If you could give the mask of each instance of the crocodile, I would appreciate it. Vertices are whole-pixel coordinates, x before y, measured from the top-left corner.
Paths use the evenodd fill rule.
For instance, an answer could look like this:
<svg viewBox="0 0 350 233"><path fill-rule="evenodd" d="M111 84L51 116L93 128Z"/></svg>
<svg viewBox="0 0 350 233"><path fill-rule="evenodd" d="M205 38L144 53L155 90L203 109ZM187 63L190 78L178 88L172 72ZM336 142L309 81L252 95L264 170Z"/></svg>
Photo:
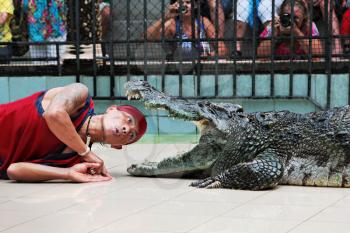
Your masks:
<svg viewBox="0 0 350 233"><path fill-rule="evenodd" d="M197 178L190 186L201 188L221 188L254 190L271 189L280 184L285 185L344 187L350 187L350 106L338 107L323 111L319 111L302 114L288 111L278 111L246 113L240 105L229 103L218 103L205 100L184 99L170 96L154 88L147 81L131 81L126 83L125 87L128 98L141 100L146 108L166 110L173 118L186 120L194 122L199 129L200 135L198 144L191 150L181 154L171 155L158 162L151 162L147 161L137 164L133 164L127 169L128 173L134 176L165 177L169 176Z"/></svg>

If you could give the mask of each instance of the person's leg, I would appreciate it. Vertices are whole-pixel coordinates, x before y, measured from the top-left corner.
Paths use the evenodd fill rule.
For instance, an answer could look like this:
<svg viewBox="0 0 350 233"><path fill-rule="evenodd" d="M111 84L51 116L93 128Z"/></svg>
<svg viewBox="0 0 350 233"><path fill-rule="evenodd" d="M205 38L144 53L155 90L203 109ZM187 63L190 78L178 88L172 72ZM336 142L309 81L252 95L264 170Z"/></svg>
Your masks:
<svg viewBox="0 0 350 233"><path fill-rule="evenodd" d="M332 13L332 23L331 21L332 27L332 35L330 36L336 35L337 37L340 33L339 21L338 21L334 8L331 11L331 0L328 1L328 16L329 18ZM342 54L343 51L341 46L341 42L339 38L335 38L337 39L332 39L332 54ZM322 13L323 19L326 23L330 22L325 18L326 14L325 9L325 2L326 1L322 0L318 2ZM333 8L334 6L334 4L332 4Z"/></svg>
<svg viewBox="0 0 350 233"><path fill-rule="evenodd" d="M237 9L233 9L233 15L234 25L236 33L237 42L236 47L237 55L240 55L243 42L242 40L247 29L249 16L250 10L250 1L253 1L251 0L247 1L237 1L236 5Z"/></svg>
<svg viewBox="0 0 350 233"><path fill-rule="evenodd" d="M110 5L108 3L102 2L99 7L101 18L102 37L102 39L106 39L106 37L108 33L110 21Z"/></svg>

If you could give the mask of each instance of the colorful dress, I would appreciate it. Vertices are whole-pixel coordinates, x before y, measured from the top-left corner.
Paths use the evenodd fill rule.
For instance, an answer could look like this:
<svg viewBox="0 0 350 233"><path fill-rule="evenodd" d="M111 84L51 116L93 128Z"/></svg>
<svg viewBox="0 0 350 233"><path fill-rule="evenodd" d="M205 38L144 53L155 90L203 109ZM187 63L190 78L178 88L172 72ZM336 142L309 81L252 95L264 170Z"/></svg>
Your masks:
<svg viewBox="0 0 350 233"><path fill-rule="evenodd" d="M6 104L0 104L0 124L1 128L0 135L0 179L7 179L6 171L10 164L18 162L28 162L60 167L70 167L78 163L82 162L81 157L76 152L68 153L62 153L66 146L52 133L43 117L44 110L42 107L42 101L45 91L34 94L28 97ZM85 106L81 108L76 116L70 117L77 131L81 128L88 116L94 114L94 104L90 96L86 100Z"/></svg>
<svg viewBox="0 0 350 233"><path fill-rule="evenodd" d="M66 22L67 8L64 0L22 0L24 9L27 14L29 36L31 41L40 42L47 41L48 38L57 38L62 36L66 34Z"/></svg>
<svg viewBox="0 0 350 233"><path fill-rule="evenodd" d="M197 41L193 42L189 41L178 42L178 46L182 48L182 52L191 56L193 53L193 49L196 49L202 56L209 55L211 51L209 43L206 41ZM183 32L181 32L181 24L180 19L176 18L176 27L175 38L179 39L181 38L185 40L187 39L191 39L188 35ZM198 18L195 22L197 27L199 26L200 30L199 37L200 39L204 39L206 38L206 34L205 30L204 25Z"/></svg>

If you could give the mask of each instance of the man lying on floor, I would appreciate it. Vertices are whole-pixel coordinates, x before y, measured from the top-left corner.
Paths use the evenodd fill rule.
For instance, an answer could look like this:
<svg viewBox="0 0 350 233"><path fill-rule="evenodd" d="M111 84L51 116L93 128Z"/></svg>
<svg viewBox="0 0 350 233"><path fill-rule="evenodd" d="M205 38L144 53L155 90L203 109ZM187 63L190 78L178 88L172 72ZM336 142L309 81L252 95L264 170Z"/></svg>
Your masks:
<svg viewBox="0 0 350 233"><path fill-rule="evenodd" d="M124 145L133 143L140 139L146 130L147 124L144 116L139 110L129 105L108 107L105 113L100 115L94 115L94 104L88 93L87 87L82 84L76 83L64 87L60 87L36 93L28 97L12 102L0 105L0 179L10 179L20 181L34 182L61 179L77 182L86 182L107 181L112 178L105 167L103 160L90 150L91 145L94 141L109 144L114 148L119 149Z"/></svg>

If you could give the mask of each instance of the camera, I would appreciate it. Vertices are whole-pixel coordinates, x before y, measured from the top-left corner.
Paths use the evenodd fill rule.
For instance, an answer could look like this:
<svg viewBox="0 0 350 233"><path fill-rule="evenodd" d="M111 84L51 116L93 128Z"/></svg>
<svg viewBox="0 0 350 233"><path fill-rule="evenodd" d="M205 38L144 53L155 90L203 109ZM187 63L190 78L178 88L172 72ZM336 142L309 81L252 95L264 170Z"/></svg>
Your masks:
<svg viewBox="0 0 350 233"><path fill-rule="evenodd" d="M185 6L183 5L179 7L178 10L179 14L181 11L182 14L186 14L188 10L189 9Z"/></svg>
<svg viewBox="0 0 350 233"><path fill-rule="evenodd" d="M281 15L280 18L280 22L282 26L286 28L287 27L291 26L293 22L291 15L292 14L286 13L285 13Z"/></svg>

